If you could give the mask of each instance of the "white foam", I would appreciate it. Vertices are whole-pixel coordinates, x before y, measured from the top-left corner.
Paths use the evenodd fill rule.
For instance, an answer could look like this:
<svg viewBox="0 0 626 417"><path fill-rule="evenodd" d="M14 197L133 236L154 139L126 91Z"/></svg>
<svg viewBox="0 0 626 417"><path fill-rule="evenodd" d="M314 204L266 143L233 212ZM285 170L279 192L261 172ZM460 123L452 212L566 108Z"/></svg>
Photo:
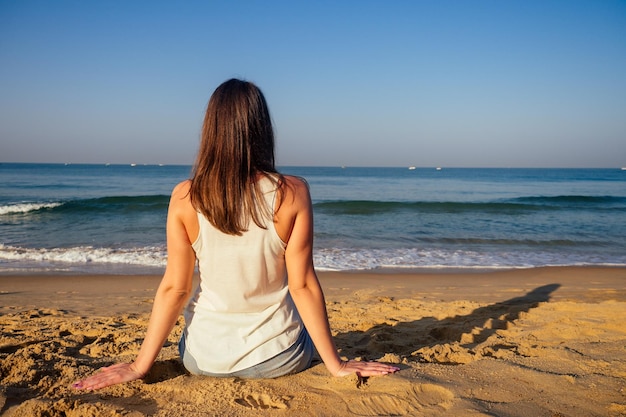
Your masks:
<svg viewBox="0 0 626 417"><path fill-rule="evenodd" d="M110 264L137 265L155 267L164 267L166 263L166 251L162 248L150 247L126 249L98 248L86 246L67 248L37 249L11 247L0 244L0 260L25 262L30 264L37 263L43 264L48 263L85 264L95 263Z"/></svg>
<svg viewBox="0 0 626 417"><path fill-rule="evenodd" d="M432 248L424 249L411 248L377 249L335 249L319 249L314 252L314 262L316 269L331 271L355 270L392 269L497 269L522 268L529 268L542 266L585 265L624 265L626 261L626 256L623 262L610 255L605 258L596 257L583 259L577 253L517 251L479 252Z"/></svg>
<svg viewBox="0 0 626 417"><path fill-rule="evenodd" d="M626 257L618 259L609 255L605 258L595 257L582 260L577 253L566 254L562 253L509 251L491 252L462 251L437 248L375 249L332 249L315 249L313 256L316 269L322 271L336 271L390 269L496 269L529 268L541 266L608 265L626 266ZM87 271L97 271L108 272L115 270L121 273L156 268L164 268L167 260L166 247L114 248L96 248L88 246L65 248L21 248L0 244L0 273L6 273L12 270Z"/></svg>
<svg viewBox="0 0 626 417"><path fill-rule="evenodd" d="M56 202L51 203L21 203L5 205L0 207L0 215L13 214L21 214L39 210L52 208L60 206L63 203Z"/></svg>

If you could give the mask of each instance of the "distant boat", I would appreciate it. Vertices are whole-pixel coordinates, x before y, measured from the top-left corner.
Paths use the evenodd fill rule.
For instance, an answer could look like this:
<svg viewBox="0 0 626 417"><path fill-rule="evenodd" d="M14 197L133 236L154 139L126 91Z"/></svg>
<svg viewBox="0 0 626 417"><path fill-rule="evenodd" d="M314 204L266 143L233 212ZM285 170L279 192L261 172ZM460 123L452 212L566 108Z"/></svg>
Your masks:
<svg viewBox="0 0 626 417"><path fill-rule="evenodd" d="M439 171L443 169L441 167L437 167L436 170Z"/></svg>
<svg viewBox="0 0 626 417"><path fill-rule="evenodd" d="M622 167L621 170L626 171L626 167Z"/></svg>
<svg viewBox="0 0 626 417"><path fill-rule="evenodd" d="M131 167L134 167L138 164L133 163L130 164Z"/></svg>
<svg viewBox="0 0 626 417"><path fill-rule="evenodd" d="M411 166L407 168L410 170L414 170L417 168L415 166Z"/></svg>

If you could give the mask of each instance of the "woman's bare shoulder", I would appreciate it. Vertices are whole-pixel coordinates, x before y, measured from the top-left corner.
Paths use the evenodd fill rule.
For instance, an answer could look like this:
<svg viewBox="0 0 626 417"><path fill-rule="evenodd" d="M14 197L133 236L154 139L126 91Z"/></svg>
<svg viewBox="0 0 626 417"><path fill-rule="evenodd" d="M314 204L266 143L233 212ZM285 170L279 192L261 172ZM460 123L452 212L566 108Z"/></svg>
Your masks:
<svg viewBox="0 0 626 417"><path fill-rule="evenodd" d="M283 178L284 182L287 187L292 189L296 192L300 192L305 191L308 193L309 188L308 184L305 179L301 177L288 175L284 175Z"/></svg>
<svg viewBox="0 0 626 417"><path fill-rule="evenodd" d="M282 190L284 194L284 201L288 202L297 203L306 203L310 200L309 189L308 184L305 179L300 177L294 176L285 175L283 178Z"/></svg>
<svg viewBox="0 0 626 417"><path fill-rule="evenodd" d="M189 193L191 186L191 180L186 180L179 183L174 187L172 192L171 195L173 197L184 197L189 195Z"/></svg>
<svg viewBox="0 0 626 417"><path fill-rule="evenodd" d="M189 180L185 180L176 185L173 190L171 194L170 205L174 205L182 208L187 206L191 207L190 193L191 181Z"/></svg>
<svg viewBox="0 0 626 417"><path fill-rule="evenodd" d="M173 190L172 195L176 193L183 193L188 194L191 187L191 180L188 179L181 182L176 185Z"/></svg>

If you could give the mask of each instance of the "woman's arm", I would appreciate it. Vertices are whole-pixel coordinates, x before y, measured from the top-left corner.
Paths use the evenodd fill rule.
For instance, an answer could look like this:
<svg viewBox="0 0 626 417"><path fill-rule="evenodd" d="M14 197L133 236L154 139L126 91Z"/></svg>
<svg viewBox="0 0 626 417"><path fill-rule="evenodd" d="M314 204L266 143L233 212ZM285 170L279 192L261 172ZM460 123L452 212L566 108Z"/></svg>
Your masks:
<svg viewBox="0 0 626 417"><path fill-rule="evenodd" d="M85 379L72 384L74 388L90 390L103 388L107 386L143 378L150 369L176 322L191 292L193 275L195 264L195 257L185 224L195 214L187 198L188 183L181 183L174 190L171 197L167 221L167 246L168 258L166 270L156 293L147 331L139 353L133 363L124 363L102 368L99 372Z"/></svg>
<svg viewBox="0 0 626 417"><path fill-rule="evenodd" d="M313 217L311 201L307 185L303 181L293 178L287 178L288 183L283 201L285 205L282 209L289 212L292 226L288 241L285 255L289 282L289 289L295 304L307 330L322 360L333 376L343 376L354 373L361 376L383 375L396 372L399 368L385 364L376 362L342 361L339 356L331 334L323 293L314 269L312 257L313 235Z"/></svg>

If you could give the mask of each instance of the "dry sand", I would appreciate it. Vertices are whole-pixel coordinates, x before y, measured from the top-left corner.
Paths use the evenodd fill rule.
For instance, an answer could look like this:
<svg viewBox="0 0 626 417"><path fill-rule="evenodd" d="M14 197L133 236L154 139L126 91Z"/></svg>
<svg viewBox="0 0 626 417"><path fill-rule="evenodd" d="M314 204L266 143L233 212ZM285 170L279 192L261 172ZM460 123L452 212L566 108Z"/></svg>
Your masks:
<svg viewBox="0 0 626 417"><path fill-rule="evenodd" d="M178 361L176 346L183 319L176 327L151 372L144 380L92 392L75 392L70 383L110 363L131 360L139 349L159 276L0 276L0 414L11 417L54 416L521 416L626 416L626 268L544 268L536 269L480 273L321 273L332 328L342 356L398 363L402 370L393 376L332 378L321 363L302 373L273 380L221 379L189 376Z"/></svg>

